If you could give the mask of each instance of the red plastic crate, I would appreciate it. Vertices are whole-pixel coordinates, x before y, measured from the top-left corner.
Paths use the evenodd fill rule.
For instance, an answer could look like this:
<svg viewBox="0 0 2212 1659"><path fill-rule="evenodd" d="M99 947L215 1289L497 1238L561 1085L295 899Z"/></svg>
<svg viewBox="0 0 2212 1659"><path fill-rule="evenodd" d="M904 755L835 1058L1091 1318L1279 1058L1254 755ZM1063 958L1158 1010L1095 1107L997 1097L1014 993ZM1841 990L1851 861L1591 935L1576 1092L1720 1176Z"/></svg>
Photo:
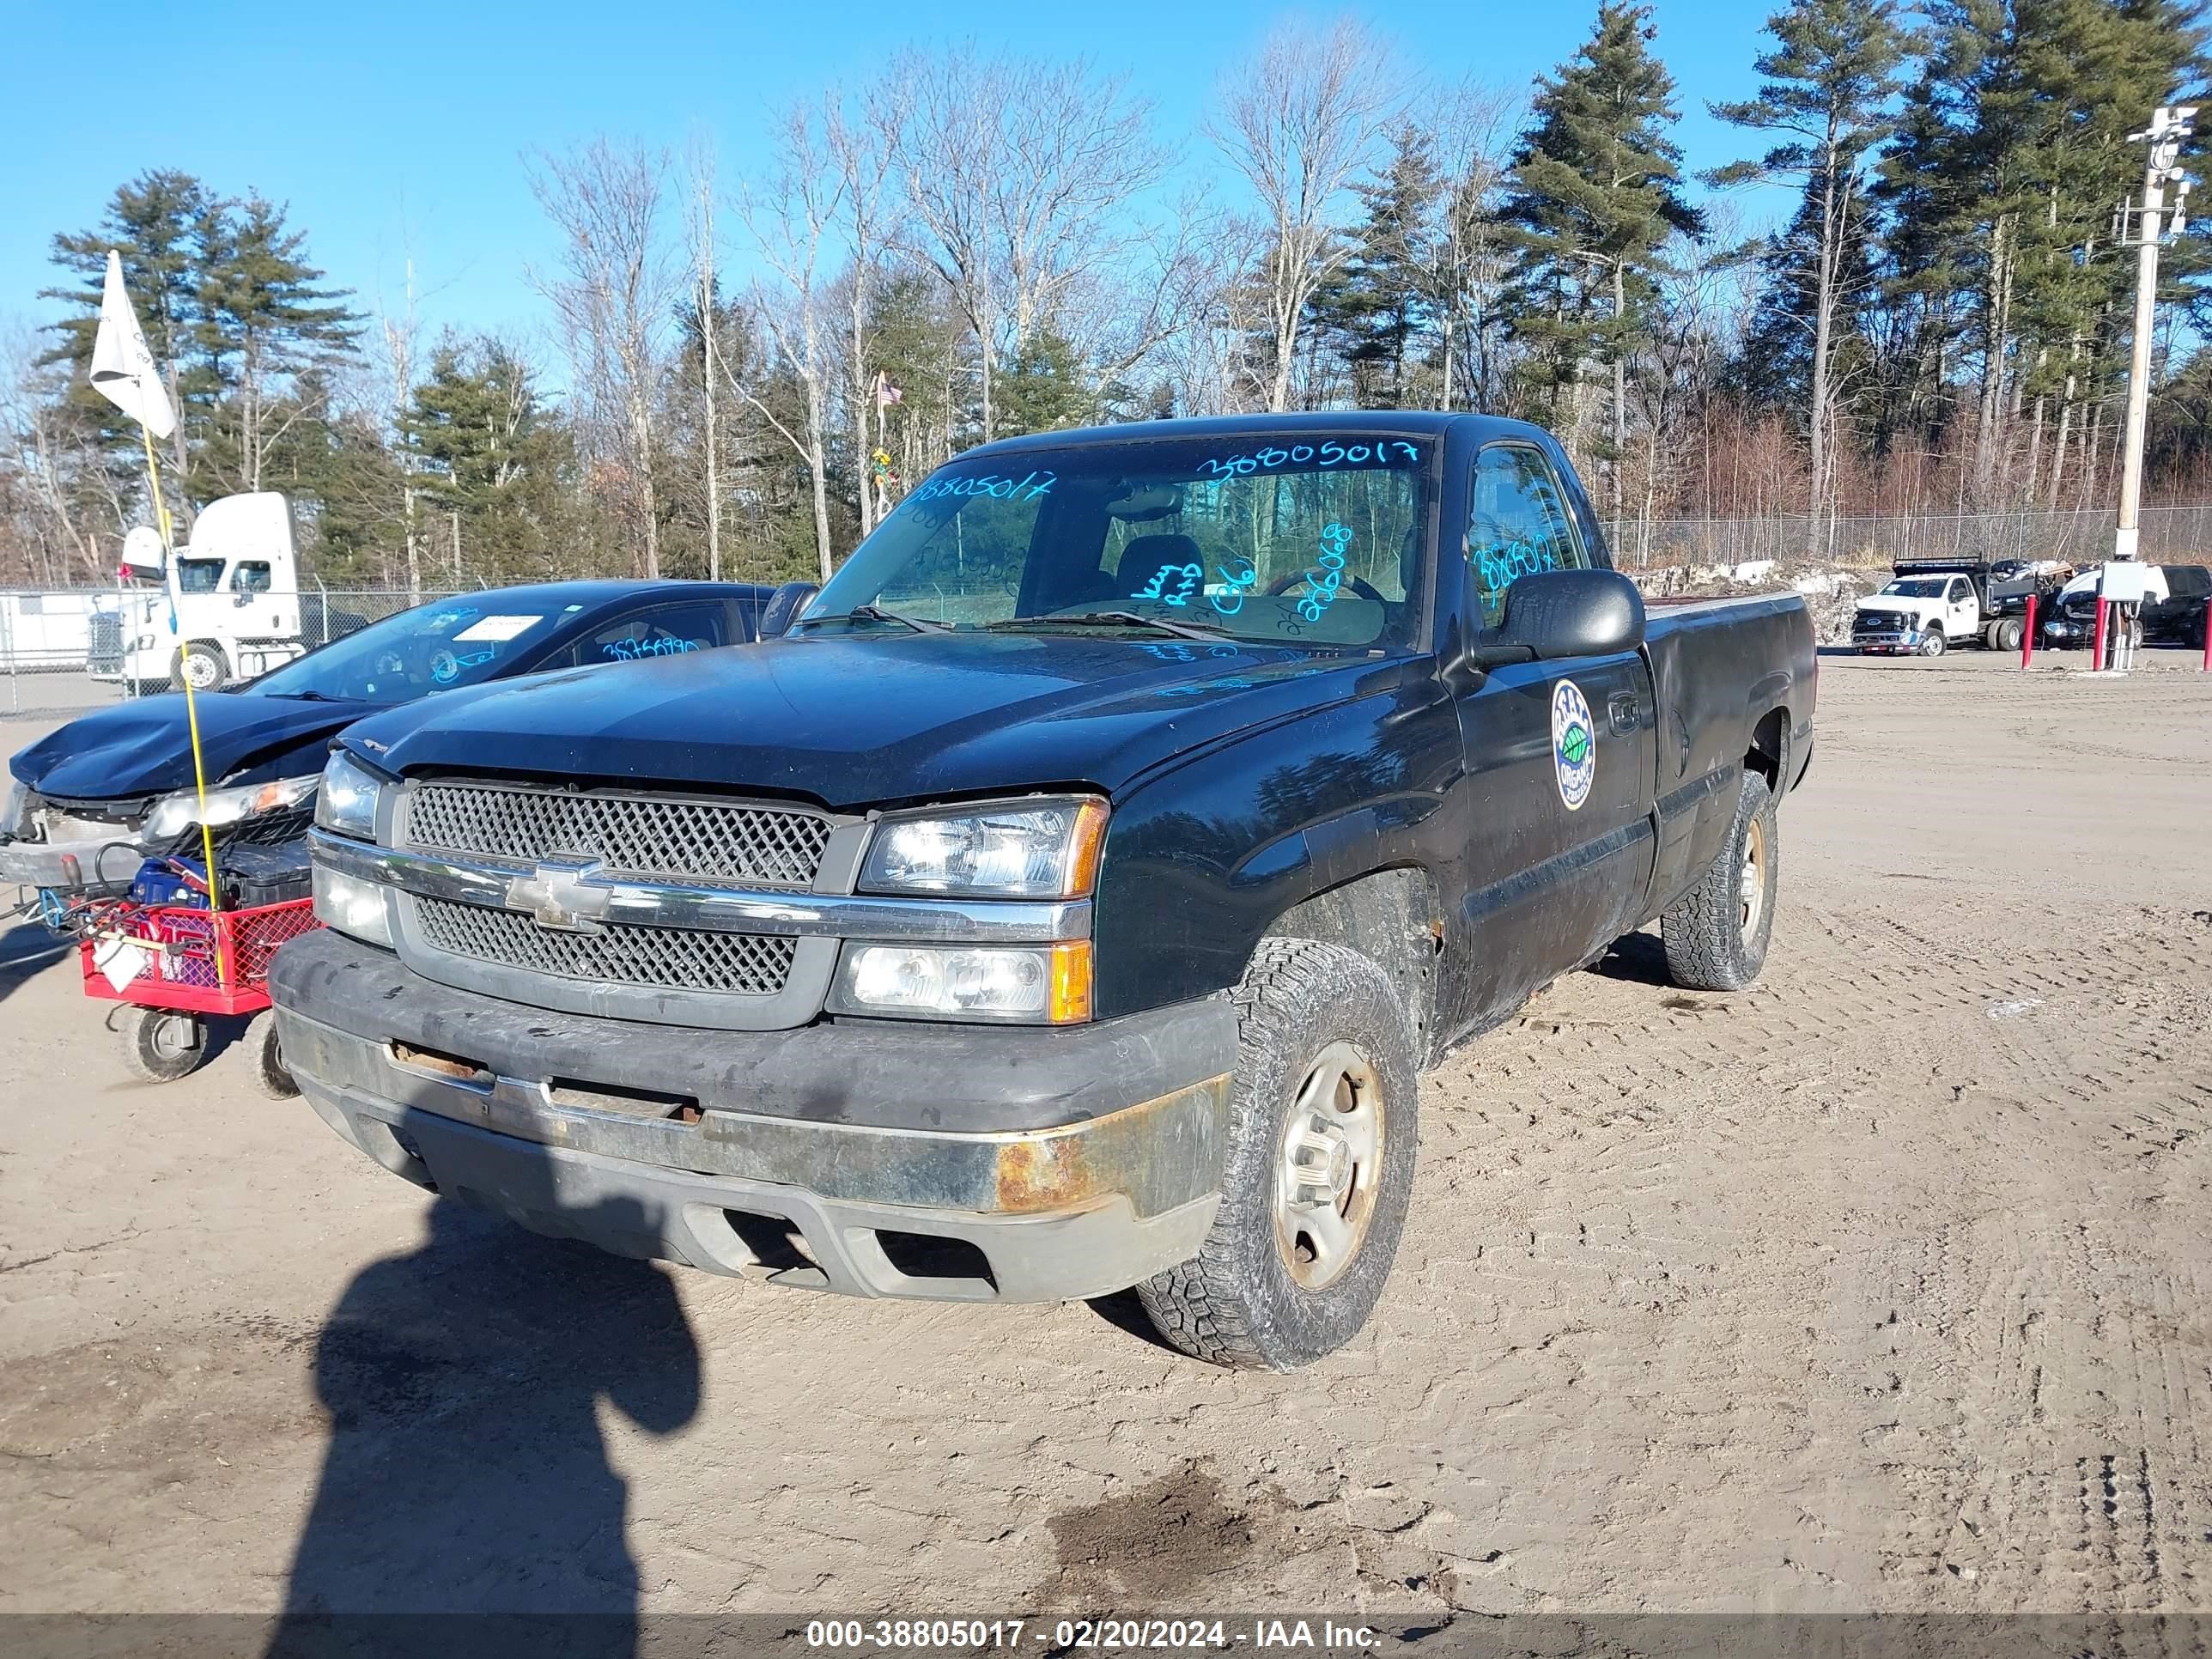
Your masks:
<svg viewBox="0 0 2212 1659"><path fill-rule="evenodd" d="M94 904L82 918L80 957L86 994L152 1007L226 1014L251 1014L270 1005L265 988L269 963L278 945L319 926L308 898L250 908L215 912L184 907L153 907L118 901ZM139 972L118 989L95 961L101 946L116 939L130 939L149 952Z"/></svg>

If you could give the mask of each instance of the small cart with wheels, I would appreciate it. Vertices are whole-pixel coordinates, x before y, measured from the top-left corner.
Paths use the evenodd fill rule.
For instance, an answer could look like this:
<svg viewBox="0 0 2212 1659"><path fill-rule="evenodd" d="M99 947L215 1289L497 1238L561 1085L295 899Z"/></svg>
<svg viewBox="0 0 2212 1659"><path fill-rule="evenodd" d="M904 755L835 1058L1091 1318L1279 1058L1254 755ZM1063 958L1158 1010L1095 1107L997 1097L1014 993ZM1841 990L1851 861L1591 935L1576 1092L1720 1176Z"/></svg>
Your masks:
<svg viewBox="0 0 2212 1659"><path fill-rule="evenodd" d="M207 1055L208 1016L250 1017L247 1036L257 1085L273 1098L297 1093L278 1051L266 985L269 961L281 944L318 926L308 898L232 910L139 903L126 900L97 900L79 907L70 918L77 934L86 994L128 1005L121 1030L125 1063L135 1074L149 1081L172 1081L195 1071Z"/></svg>

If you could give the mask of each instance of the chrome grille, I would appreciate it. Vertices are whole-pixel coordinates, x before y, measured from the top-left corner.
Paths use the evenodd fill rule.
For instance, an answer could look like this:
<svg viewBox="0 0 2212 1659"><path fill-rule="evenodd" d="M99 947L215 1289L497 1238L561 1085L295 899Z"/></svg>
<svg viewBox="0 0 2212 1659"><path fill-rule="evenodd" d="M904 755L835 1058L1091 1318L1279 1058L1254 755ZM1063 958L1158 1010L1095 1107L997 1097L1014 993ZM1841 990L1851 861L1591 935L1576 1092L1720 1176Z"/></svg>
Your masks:
<svg viewBox="0 0 2212 1659"><path fill-rule="evenodd" d="M122 619L115 612L94 611L88 617L88 667L90 672L115 672L122 666Z"/></svg>
<svg viewBox="0 0 2212 1659"><path fill-rule="evenodd" d="M418 896L411 900L424 942L447 954L519 969L581 981L731 994L771 995L782 990L793 964L797 941L783 937L607 924L604 932L586 933L548 930L520 913Z"/></svg>
<svg viewBox="0 0 2212 1659"><path fill-rule="evenodd" d="M595 857L610 873L717 884L809 888L817 872L832 826L824 817L808 811L658 797L589 793L432 781L410 791L405 839L418 847L531 862L566 854Z"/></svg>

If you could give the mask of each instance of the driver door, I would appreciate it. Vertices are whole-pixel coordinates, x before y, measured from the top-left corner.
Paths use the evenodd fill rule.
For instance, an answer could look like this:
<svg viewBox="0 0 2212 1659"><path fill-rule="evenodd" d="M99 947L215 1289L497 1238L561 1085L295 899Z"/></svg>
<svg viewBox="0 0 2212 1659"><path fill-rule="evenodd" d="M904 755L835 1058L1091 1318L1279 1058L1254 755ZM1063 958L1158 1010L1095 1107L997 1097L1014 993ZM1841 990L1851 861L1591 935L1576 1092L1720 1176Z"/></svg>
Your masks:
<svg viewBox="0 0 2212 1659"><path fill-rule="evenodd" d="M1972 582L1965 577L1954 577L1949 585L1945 626L1947 634L1953 639L1963 638L1976 632L1979 624L1978 605Z"/></svg>
<svg viewBox="0 0 2212 1659"><path fill-rule="evenodd" d="M1472 811L1462 929L1470 952L1471 1024L1507 1012L1550 979L1592 957L1622 931L1640 922L1655 857L1651 817L1656 769L1656 729L1650 672L1640 649L1596 656L1504 665L1492 670L1456 696ZM1552 457L1534 445L1510 441L1486 447L1475 457L1465 551L1486 626L1501 622L1514 580L1540 570L1585 568L1593 563Z"/></svg>

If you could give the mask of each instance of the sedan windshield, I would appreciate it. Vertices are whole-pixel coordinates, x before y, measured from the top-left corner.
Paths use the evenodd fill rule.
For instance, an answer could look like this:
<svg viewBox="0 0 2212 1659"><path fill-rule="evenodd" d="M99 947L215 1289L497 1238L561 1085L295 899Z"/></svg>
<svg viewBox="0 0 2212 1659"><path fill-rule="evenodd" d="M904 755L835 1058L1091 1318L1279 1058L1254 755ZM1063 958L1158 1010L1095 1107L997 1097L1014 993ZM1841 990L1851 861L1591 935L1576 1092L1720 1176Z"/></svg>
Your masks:
<svg viewBox="0 0 2212 1659"><path fill-rule="evenodd" d="M1365 647L1406 642L1417 611L1424 508L1433 440L1300 433L1203 441L1139 440L1031 450L1001 459L958 459L921 483L807 607L806 624L857 629L900 624L957 630L1170 632L1305 646Z"/></svg>
<svg viewBox="0 0 2212 1659"><path fill-rule="evenodd" d="M542 605L501 606L495 592L462 601L441 600L379 621L262 677L246 688L251 694L388 703L492 678L518 653L544 638L556 617Z"/></svg>

